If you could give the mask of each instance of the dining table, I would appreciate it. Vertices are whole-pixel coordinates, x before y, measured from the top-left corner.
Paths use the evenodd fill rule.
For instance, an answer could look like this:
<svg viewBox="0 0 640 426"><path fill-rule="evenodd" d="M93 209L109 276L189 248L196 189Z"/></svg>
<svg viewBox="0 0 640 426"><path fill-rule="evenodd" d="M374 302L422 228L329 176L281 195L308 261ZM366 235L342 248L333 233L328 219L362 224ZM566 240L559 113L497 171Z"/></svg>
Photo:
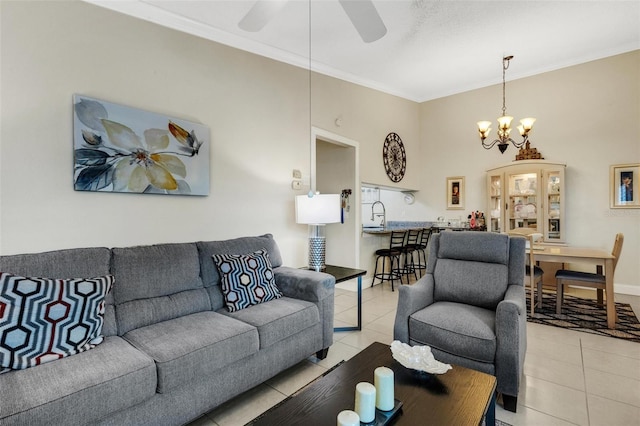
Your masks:
<svg viewBox="0 0 640 426"><path fill-rule="evenodd" d="M576 263L596 265L596 273L605 275L605 290L607 321L607 325L609 329L615 329L616 321L616 314L614 296L614 285L613 281L614 269L614 257L611 253L601 249L570 246L533 245L534 261L537 262Z"/></svg>

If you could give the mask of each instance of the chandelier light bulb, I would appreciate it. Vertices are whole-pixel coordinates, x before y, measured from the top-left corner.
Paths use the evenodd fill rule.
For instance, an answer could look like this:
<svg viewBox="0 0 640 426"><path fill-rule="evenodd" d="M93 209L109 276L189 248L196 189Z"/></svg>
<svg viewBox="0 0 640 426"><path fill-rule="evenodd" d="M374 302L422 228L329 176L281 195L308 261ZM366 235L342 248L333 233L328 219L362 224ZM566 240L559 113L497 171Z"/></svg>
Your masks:
<svg viewBox="0 0 640 426"><path fill-rule="evenodd" d="M530 118L525 118L520 120L520 122L524 129L527 133L531 130L536 119L534 118L528 117Z"/></svg>
<svg viewBox="0 0 640 426"><path fill-rule="evenodd" d="M497 119L500 129L505 130L509 130L511 122L514 118L511 116L503 116Z"/></svg>
<svg viewBox="0 0 640 426"><path fill-rule="evenodd" d="M482 133L489 132L491 123L490 121L480 121L477 123L479 131Z"/></svg>
<svg viewBox="0 0 640 426"><path fill-rule="evenodd" d="M488 121L481 121L477 123L481 139L483 140L487 138L491 130L492 130L490 126L492 122Z"/></svg>

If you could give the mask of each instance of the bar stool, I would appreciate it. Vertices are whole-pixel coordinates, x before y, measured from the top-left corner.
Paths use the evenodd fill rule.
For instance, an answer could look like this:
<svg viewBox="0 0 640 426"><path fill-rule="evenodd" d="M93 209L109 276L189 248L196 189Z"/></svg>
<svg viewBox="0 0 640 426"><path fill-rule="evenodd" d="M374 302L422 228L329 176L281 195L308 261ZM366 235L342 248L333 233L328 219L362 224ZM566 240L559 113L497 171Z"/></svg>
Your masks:
<svg viewBox="0 0 640 426"><path fill-rule="evenodd" d="M421 278L426 272L427 260L427 250L429 239L433 231L432 228L424 228L421 233L418 245L419 246L417 250L418 256L418 261L415 265L416 269L420 270L420 274Z"/></svg>
<svg viewBox="0 0 640 426"><path fill-rule="evenodd" d="M372 283L372 287L374 284L376 279L380 279L380 282L389 281L391 282L392 291L394 291L394 280L399 280L402 285L401 277L398 273L401 251L404 244L405 236L405 231L392 231L390 239L390 244L388 249L379 249L375 251L376 259L374 273ZM380 258L382 258L382 272L378 273L377 271ZM388 272L386 272L386 259L389 258L390 264Z"/></svg>
<svg viewBox="0 0 640 426"><path fill-rule="evenodd" d="M419 230L410 230L407 232L406 241L401 248L401 259L402 266L398 265L398 269L397 272L401 279L402 284L402 277L407 276L407 285L409 282L409 275L413 274L416 280L418 279L413 255L418 250L420 237L422 230L418 229Z"/></svg>

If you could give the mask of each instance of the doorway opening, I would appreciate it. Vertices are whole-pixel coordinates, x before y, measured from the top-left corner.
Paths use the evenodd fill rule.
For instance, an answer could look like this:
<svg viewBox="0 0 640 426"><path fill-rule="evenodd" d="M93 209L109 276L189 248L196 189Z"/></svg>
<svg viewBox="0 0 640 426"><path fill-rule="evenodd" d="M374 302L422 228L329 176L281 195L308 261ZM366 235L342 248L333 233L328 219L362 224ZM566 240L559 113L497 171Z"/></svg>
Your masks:
<svg viewBox="0 0 640 426"><path fill-rule="evenodd" d="M342 223L326 225L326 264L355 268L359 268L360 234L360 185L359 162L359 143L355 141L319 128L312 127L311 138L311 177L314 184L313 190L322 193L334 193L341 194L343 190L351 190L348 203L344 205Z"/></svg>

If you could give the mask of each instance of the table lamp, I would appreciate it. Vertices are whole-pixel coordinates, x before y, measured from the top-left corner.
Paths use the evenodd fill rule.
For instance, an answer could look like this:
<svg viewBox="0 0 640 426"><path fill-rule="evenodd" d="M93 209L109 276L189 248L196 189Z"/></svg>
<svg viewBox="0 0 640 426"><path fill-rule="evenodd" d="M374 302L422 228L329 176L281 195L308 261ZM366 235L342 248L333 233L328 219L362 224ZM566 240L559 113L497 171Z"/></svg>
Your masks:
<svg viewBox="0 0 640 426"><path fill-rule="evenodd" d="M325 237L325 224L340 222L340 194L316 194L311 197L304 195L296 196L295 202L296 216L296 223L309 225L309 269L320 271L325 269L326 238Z"/></svg>

